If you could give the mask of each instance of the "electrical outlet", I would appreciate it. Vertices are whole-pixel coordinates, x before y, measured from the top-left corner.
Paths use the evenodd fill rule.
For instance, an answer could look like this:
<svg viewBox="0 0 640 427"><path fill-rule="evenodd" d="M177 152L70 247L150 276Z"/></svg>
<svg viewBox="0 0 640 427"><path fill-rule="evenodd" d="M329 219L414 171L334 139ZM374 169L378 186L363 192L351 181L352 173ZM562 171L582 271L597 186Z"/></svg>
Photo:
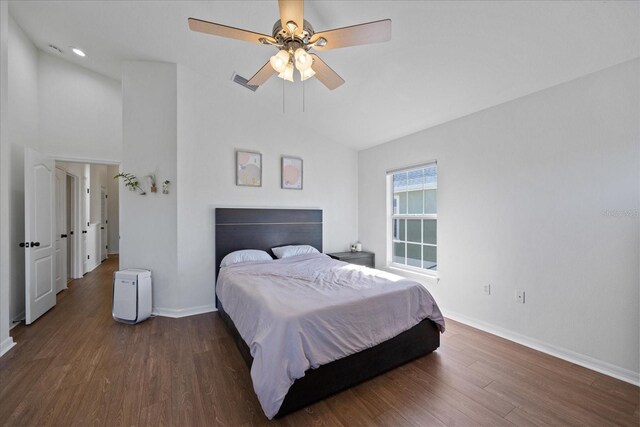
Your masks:
<svg viewBox="0 0 640 427"><path fill-rule="evenodd" d="M491 295L491 285L489 284L483 286L483 291L485 295Z"/></svg>
<svg viewBox="0 0 640 427"><path fill-rule="evenodd" d="M516 302L524 304L525 302L525 291L521 290L516 290L515 292Z"/></svg>

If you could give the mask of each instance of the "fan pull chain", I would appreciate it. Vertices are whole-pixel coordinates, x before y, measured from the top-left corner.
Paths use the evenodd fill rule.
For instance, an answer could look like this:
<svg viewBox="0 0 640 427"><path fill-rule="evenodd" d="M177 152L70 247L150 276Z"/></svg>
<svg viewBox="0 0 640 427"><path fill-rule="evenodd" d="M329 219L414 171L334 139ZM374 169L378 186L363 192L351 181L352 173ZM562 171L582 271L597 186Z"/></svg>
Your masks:
<svg viewBox="0 0 640 427"><path fill-rule="evenodd" d="M303 80L302 83L302 102L303 100L302 109L303 114L305 111L305 84Z"/></svg>
<svg viewBox="0 0 640 427"><path fill-rule="evenodd" d="M286 80L282 79L283 87L282 85L283 92L282 90L283 98L282 96L283 101L282 105L283 111L283 115L285 112L285 81Z"/></svg>

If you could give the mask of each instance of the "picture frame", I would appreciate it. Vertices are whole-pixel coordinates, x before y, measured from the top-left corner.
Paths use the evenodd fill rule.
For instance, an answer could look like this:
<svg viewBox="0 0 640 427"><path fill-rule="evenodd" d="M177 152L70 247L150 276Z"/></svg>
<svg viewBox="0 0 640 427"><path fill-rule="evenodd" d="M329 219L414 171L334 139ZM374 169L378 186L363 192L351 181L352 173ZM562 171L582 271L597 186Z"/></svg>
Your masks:
<svg viewBox="0 0 640 427"><path fill-rule="evenodd" d="M303 159L298 157L288 156L282 156L281 161L281 188L286 189L303 190Z"/></svg>
<svg viewBox="0 0 640 427"><path fill-rule="evenodd" d="M262 154L258 152L243 150L236 150L236 185L241 186L262 187Z"/></svg>

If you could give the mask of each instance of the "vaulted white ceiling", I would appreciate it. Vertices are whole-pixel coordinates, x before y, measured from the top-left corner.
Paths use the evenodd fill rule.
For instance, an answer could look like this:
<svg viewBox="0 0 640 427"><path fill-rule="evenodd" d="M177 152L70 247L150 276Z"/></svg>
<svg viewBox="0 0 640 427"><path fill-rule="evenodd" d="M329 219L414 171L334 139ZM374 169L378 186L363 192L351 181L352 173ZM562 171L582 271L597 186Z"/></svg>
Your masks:
<svg viewBox="0 0 640 427"><path fill-rule="evenodd" d="M569 1L545 2L505 1L309 1L305 2L305 17L317 31L387 18L394 22L391 42L322 52L320 56L347 81L335 91L329 91L315 79L305 82L303 114L301 82L286 83L286 112L282 114L283 123L294 118L329 139L359 149L370 147L549 87L640 56L640 2ZM269 108L282 112L283 81L274 77L254 93L233 83L230 78L234 72L248 78L263 65L274 52L273 48L191 32L187 25L187 17L193 17L268 34L279 15L277 1L12 1L9 12L39 48L48 52L50 43L64 49L63 58L119 80L121 62L125 60L149 60L175 62L190 68L216 84L232 86L232 95L211 102L241 104L249 119ZM88 56L83 59L70 54L69 45L84 49Z"/></svg>

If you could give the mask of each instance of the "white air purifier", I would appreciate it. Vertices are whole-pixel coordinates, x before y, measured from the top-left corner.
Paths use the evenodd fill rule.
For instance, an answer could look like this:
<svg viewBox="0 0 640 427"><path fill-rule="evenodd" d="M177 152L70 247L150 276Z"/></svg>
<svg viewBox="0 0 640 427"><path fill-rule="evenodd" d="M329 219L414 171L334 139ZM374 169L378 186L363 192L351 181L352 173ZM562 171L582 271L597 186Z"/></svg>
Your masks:
<svg viewBox="0 0 640 427"><path fill-rule="evenodd" d="M136 324L150 317L152 309L152 284L151 273L149 270L137 269L128 269L115 272L113 282L113 299L112 316L117 321L129 324Z"/></svg>

